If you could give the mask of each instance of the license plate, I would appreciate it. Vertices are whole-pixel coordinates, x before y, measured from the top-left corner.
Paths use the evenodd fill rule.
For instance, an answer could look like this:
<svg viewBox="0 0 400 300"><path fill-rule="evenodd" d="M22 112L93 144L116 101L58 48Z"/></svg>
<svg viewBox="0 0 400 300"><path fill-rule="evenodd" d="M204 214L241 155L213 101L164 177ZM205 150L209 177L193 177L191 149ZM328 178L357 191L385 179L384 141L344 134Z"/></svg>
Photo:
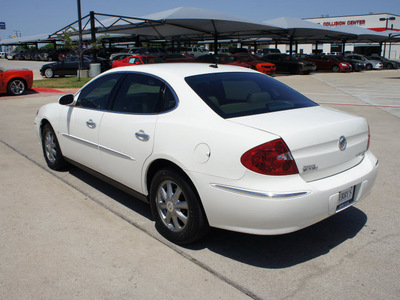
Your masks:
<svg viewBox="0 0 400 300"><path fill-rule="evenodd" d="M339 210L347 206L353 202L354 192L354 186L340 192L339 194L339 198L337 206L337 210Z"/></svg>

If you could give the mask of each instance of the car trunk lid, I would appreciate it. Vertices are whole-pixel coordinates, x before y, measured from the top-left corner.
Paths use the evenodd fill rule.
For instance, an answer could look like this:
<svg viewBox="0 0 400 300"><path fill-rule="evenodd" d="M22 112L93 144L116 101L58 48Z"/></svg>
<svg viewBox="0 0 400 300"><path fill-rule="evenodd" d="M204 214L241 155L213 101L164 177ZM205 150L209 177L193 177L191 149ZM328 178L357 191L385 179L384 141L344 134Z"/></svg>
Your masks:
<svg viewBox="0 0 400 300"><path fill-rule="evenodd" d="M368 137L368 126L365 119L342 112L326 108L319 106L306 108L296 109L263 114L229 119L230 121L278 135L283 138L288 146L297 165L300 174L305 181L313 181L337 174L353 167L361 162L367 149Z"/></svg>

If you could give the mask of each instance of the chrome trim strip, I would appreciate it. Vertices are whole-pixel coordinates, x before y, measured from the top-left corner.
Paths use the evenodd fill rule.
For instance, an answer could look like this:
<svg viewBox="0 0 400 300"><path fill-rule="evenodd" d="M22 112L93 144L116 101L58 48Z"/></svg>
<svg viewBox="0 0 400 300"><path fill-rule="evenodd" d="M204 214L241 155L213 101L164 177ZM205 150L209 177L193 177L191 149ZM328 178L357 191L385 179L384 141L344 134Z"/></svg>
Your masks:
<svg viewBox="0 0 400 300"><path fill-rule="evenodd" d="M100 150L106 151L121 157L125 159L131 160L135 161L135 158L115 150L102 146L98 145L95 143L79 138L75 136L70 135L63 133L62 135L66 137L77 141L85 144L89 146L97 148Z"/></svg>
<svg viewBox="0 0 400 300"><path fill-rule="evenodd" d="M126 159L134 161L136 160L132 157L117 151L106 147L102 146L99 145L99 149L104 151L111 152L109 153L114 154L123 158Z"/></svg>
<svg viewBox="0 0 400 300"><path fill-rule="evenodd" d="M81 142L90 146L98 148L98 145L95 143L82 139L78 137L74 136L64 133L62 133L62 136L75 140L79 142Z"/></svg>
<svg viewBox="0 0 400 300"><path fill-rule="evenodd" d="M239 188L217 184L211 184L211 186L218 188L227 190L247 195L254 196L269 198L285 198L302 196L311 193L308 191L297 192L285 193L274 193L270 192L264 193L266 192L261 192L246 190Z"/></svg>

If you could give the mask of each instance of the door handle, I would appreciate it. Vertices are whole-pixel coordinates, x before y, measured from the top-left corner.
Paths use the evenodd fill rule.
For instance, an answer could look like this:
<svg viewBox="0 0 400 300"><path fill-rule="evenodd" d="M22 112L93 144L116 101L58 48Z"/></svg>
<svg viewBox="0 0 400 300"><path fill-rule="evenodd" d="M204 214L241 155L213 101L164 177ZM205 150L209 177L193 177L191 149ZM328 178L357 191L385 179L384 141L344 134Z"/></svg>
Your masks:
<svg viewBox="0 0 400 300"><path fill-rule="evenodd" d="M91 119L87 121L86 124L89 128L93 129L96 128L96 123L94 123L92 119Z"/></svg>
<svg viewBox="0 0 400 300"><path fill-rule="evenodd" d="M146 134L145 134L143 130L139 130L141 131L135 133L136 138L141 141L148 141L150 138L150 136Z"/></svg>

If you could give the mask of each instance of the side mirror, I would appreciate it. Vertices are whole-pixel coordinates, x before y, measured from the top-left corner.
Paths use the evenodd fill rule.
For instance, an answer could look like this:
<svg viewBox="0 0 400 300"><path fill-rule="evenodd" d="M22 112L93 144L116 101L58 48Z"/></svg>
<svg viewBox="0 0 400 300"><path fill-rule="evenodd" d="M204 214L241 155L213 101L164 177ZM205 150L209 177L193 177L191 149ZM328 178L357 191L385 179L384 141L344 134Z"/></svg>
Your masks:
<svg viewBox="0 0 400 300"><path fill-rule="evenodd" d="M67 94L62 96L59 98L59 104L64 105L68 105L73 103L74 101L74 95L71 94Z"/></svg>

